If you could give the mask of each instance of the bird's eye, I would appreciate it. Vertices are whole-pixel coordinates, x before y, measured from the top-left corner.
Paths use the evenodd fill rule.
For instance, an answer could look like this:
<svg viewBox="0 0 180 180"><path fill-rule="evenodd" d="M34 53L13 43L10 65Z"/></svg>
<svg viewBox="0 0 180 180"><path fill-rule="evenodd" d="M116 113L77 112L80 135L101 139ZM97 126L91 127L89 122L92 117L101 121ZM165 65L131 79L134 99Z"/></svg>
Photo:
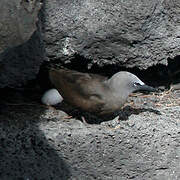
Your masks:
<svg viewBox="0 0 180 180"><path fill-rule="evenodd" d="M137 82L134 83L135 88L137 86L141 86L141 84Z"/></svg>

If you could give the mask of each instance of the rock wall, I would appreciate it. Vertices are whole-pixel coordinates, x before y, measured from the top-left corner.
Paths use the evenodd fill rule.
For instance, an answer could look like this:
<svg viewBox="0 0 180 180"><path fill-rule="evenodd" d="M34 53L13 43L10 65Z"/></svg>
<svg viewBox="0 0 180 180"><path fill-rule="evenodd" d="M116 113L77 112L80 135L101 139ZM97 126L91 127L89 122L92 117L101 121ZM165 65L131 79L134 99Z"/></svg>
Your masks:
<svg viewBox="0 0 180 180"><path fill-rule="evenodd" d="M15 0L17 1L11 0L1 0L0 3L0 53L1 53L8 48L14 47L26 42L31 36L35 31L37 29L36 24L38 18L37 16L39 11L41 7L41 3L37 0L29 1L30 2L23 0Z"/></svg>
<svg viewBox="0 0 180 180"><path fill-rule="evenodd" d="M150 1L146 0L136 2L132 0L125 1L87 0L68 1L64 0L48 0L42 1L43 7L41 15L39 19L38 13L41 7L40 0L27 1L23 0L11 1L1 0L0 5L0 87L8 86L13 87L19 86L36 77L41 64L45 59L56 60L60 63L67 63L77 59L76 57L80 57L82 61L87 60L89 69L93 65L101 66L113 64L118 67L145 69L154 65L159 64L167 65L169 56L172 59L180 54L180 19L179 15L180 9L180 1L176 0L171 1L169 0L158 1L154 0ZM39 29L35 25L38 21Z"/></svg>
<svg viewBox="0 0 180 180"><path fill-rule="evenodd" d="M40 65L43 60L43 52L42 39L40 34L37 30L38 13L41 7L41 4L39 0L28 1L22 0L15 0L17 1L9 0L1 0L0 3L0 88L8 86L11 87L15 87L20 86L24 83L31 79L36 78L36 74L38 73Z"/></svg>
<svg viewBox="0 0 180 180"><path fill-rule="evenodd" d="M75 2L72 0L67 1L65 0L46 0L44 4L44 38L46 46L47 56L52 59L58 59L62 62L69 62L76 53L82 57L91 60L90 65L97 64L102 66L106 64L114 64L128 68L136 67L141 69L145 69L154 65L159 64L167 65L167 58L170 57L172 58L180 54L180 18L179 14L180 10L180 0L174 0L172 1L168 0L158 1L154 0L150 1L146 0L141 1L127 0L129 1L109 0L79 0Z"/></svg>

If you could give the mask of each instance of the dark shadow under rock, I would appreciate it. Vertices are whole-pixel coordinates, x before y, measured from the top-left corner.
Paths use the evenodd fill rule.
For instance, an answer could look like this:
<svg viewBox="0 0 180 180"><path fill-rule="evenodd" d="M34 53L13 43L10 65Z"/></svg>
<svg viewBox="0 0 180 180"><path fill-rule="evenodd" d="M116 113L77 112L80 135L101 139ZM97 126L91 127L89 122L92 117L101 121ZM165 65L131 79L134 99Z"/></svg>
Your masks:
<svg viewBox="0 0 180 180"><path fill-rule="evenodd" d="M68 165L60 154L62 153L56 151L53 146L53 144L49 144L44 134L39 127L41 123L43 123L41 116L44 113L45 109L42 105L32 101L30 97L23 97L20 92L14 92L6 89L2 94L1 90L0 107L1 108L0 115L0 168L0 179L5 180L16 180L20 179L39 180L48 179L46 180L55 179L57 180L62 179L67 179L71 176L71 171Z"/></svg>
<svg viewBox="0 0 180 180"><path fill-rule="evenodd" d="M119 116L119 120L128 120L129 116L130 116L133 114L137 115L143 112L151 112L158 115L161 115L160 111L150 108L134 108L128 105L126 106L121 110L117 112L110 116L99 117L87 112L85 112L71 106L63 101L62 103L55 106L56 108L61 110L67 113L70 117L78 119L83 121L83 119L89 124L99 124L105 121L109 121L112 120L118 116Z"/></svg>
<svg viewBox="0 0 180 180"><path fill-rule="evenodd" d="M44 49L42 44L43 44L40 33L37 30L27 42L17 47L12 48L5 51L1 54L0 55L0 88L9 87L15 88L20 87L25 84L30 80L35 79L37 74L38 74L40 66L44 60Z"/></svg>
<svg viewBox="0 0 180 180"><path fill-rule="evenodd" d="M150 108L134 108L128 105L129 106L124 107L119 114L119 120L127 120L129 117L130 116L133 114L137 115L144 112L151 112L158 115L161 115L160 111Z"/></svg>
<svg viewBox="0 0 180 180"><path fill-rule="evenodd" d="M135 180L152 179L162 180L167 179L180 180L180 158L179 154L180 150L179 134L180 130L179 123L179 107L178 102L179 92L172 91L168 96L173 103L168 106L166 98L157 102L162 106L156 106L156 100L160 97L156 95L145 97L140 96L132 97L136 99L135 104L137 108L131 106L127 106L121 111L126 114L122 116L129 118L124 121L114 120L98 124L92 124L86 125L79 120L71 118L65 119L66 114L57 109L43 106L38 102L40 95L38 92L32 91L28 93L8 91L0 92L1 111L0 116L0 179L5 180L41 180L102 179L116 179L124 180L131 179ZM141 101L137 101L138 97ZM151 107L155 108L152 111Z"/></svg>

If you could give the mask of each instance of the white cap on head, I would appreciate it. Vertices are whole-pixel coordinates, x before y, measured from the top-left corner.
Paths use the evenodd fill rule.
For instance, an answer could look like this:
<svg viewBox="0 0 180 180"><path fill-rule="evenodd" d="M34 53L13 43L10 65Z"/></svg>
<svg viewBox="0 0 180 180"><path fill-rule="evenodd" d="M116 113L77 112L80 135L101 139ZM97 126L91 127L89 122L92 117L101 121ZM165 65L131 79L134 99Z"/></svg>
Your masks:
<svg viewBox="0 0 180 180"><path fill-rule="evenodd" d="M149 86L145 85L145 83L140 80L137 76L129 72L125 71L120 71L112 76L107 82L108 83L110 88L115 92L120 94L121 96L126 97L131 93L138 90L143 90L152 91L155 89Z"/></svg>

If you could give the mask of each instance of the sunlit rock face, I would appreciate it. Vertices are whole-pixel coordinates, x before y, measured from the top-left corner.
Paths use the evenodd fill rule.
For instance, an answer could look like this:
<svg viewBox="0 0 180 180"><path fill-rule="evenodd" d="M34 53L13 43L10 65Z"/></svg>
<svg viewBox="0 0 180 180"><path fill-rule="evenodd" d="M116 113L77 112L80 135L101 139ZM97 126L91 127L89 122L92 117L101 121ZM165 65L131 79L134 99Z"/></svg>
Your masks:
<svg viewBox="0 0 180 180"><path fill-rule="evenodd" d="M180 36L180 18L179 14L180 10L180 0L174 0L173 3L169 0L161 1L152 0L152 1L145 0L141 1L136 1L132 0L124 1L88 0L69 1L63 0L59 1L53 0L46 0L44 7L45 16L44 17L44 37L47 56L51 57L51 59L58 59L62 62L70 62L75 55L80 55L81 57L89 60L89 67L94 64L101 66L112 64L123 67L130 68L136 67L140 69L147 69L147 68L157 64L162 64L167 65L167 58L170 57L172 58L180 54L179 52Z"/></svg>

